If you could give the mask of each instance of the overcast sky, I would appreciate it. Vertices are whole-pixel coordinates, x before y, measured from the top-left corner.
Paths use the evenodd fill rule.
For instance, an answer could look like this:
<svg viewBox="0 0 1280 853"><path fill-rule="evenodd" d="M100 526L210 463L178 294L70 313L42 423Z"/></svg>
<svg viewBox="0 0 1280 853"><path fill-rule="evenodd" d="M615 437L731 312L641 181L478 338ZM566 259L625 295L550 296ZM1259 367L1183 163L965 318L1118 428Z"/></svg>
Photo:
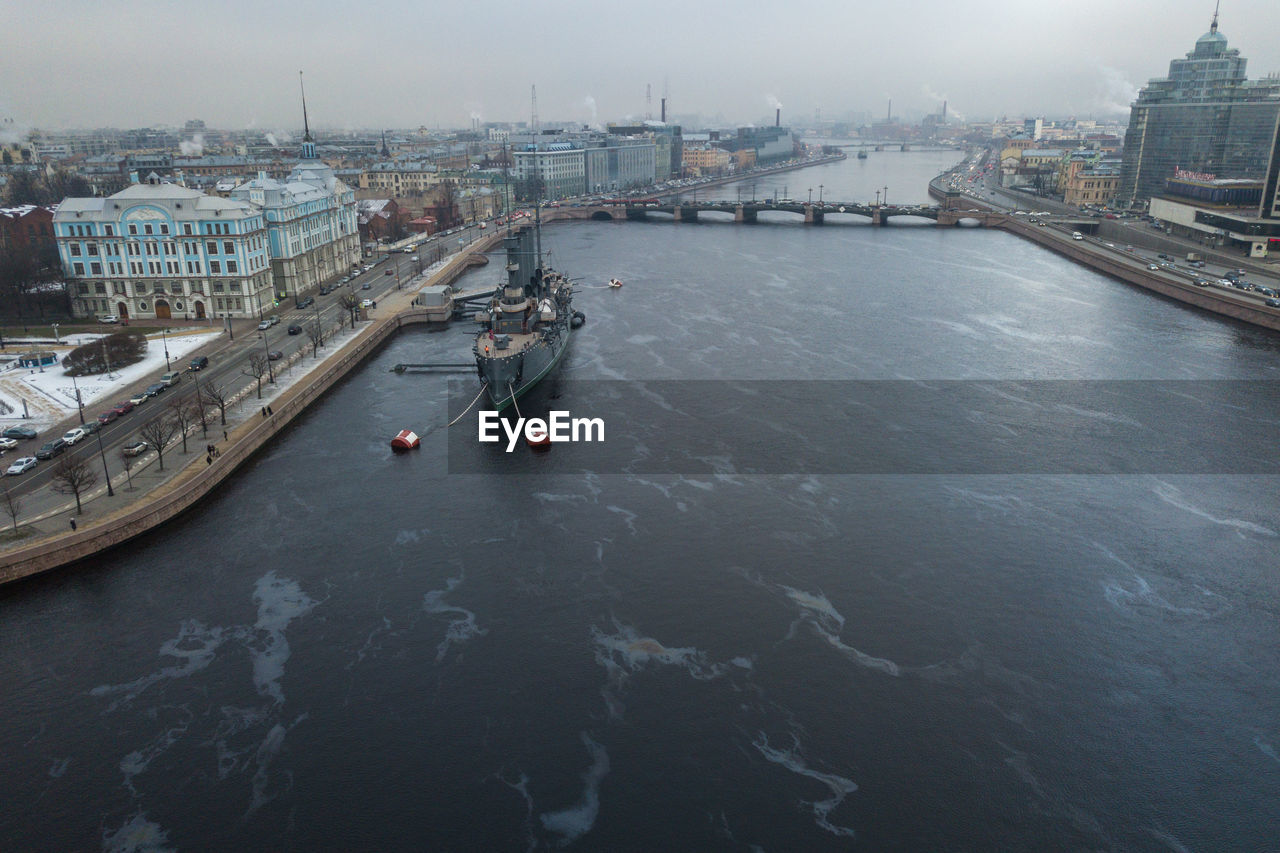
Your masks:
<svg viewBox="0 0 1280 853"><path fill-rule="evenodd" d="M711 0L459 2L269 2L242 0L184 4L165 0L0 0L0 119L13 118L15 127L159 126L201 118L211 127L287 130L301 126L297 71L305 70L310 118L325 128L466 127L474 116L490 122L529 120L531 85L536 85L541 121L603 122L656 115L665 88L671 114L721 116L729 124L772 121L772 102L782 103L784 124L859 111L883 115L891 97L895 115L923 115L946 97L951 114L974 119L1035 114L1102 118L1125 114L1138 86L1167 72L1168 61L1190 50L1213 16L1212 0L1082 0L1054 3L981 0L811 0L797 4ZM1280 1L1222 0L1220 30L1247 59L1250 78L1280 72ZM646 107L646 84L652 87L652 107Z"/></svg>

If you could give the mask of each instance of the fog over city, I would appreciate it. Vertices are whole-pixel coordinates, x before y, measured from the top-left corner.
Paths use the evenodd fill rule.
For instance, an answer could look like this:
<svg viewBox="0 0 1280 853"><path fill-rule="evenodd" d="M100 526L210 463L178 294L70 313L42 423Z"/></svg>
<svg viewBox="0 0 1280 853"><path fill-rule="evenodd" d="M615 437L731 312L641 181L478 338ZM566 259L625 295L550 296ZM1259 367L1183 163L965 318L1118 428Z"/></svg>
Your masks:
<svg viewBox="0 0 1280 853"><path fill-rule="evenodd" d="M943 100L958 119L1027 114L1105 118L1124 116L1138 88L1160 74L1207 30L1215 9L1209 0L1081 0L1071 5L917 0L894 4L821 0L799 5L656 2L634 6L576 2L480 4L393 2L362 6L325 0L303 4L126 2L12 0L0 6L0 29L9 36L0 60L0 118L13 119L8 128L173 125L197 117L214 127L280 129L299 125L297 71L305 70L311 119L322 128L466 126L473 121L523 121L530 117L530 85L537 85L540 120L590 123L658 115L665 92L673 119L733 123L770 122L779 103L787 123L867 112L914 117L937 110ZM1280 71L1280 4L1269 0L1227 0L1221 6L1220 29L1247 60L1251 79Z"/></svg>

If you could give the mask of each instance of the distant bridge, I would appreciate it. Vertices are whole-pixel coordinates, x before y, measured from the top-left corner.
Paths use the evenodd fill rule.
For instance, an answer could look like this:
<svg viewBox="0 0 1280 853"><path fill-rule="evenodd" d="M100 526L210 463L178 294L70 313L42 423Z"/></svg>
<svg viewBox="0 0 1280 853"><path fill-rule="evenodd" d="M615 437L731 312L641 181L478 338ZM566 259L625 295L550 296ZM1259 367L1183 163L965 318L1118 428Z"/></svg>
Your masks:
<svg viewBox="0 0 1280 853"><path fill-rule="evenodd" d="M831 202L815 203L763 200L750 202L723 201L605 204L555 208L546 211L545 220L571 219L644 221L654 214L672 218L675 222L695 222L704 213L728 214L734 223L756 223L760 213L779 213L797 217L806 224L822 225L829 216L844 218L853 223L862 218L869 224L879 226L890 224L891 219L927 219L942 227L961 224L990 226L1003 224L1007 217L1003 214L985 210L945 208L934 205L894 205L851 202Z"/></svg>

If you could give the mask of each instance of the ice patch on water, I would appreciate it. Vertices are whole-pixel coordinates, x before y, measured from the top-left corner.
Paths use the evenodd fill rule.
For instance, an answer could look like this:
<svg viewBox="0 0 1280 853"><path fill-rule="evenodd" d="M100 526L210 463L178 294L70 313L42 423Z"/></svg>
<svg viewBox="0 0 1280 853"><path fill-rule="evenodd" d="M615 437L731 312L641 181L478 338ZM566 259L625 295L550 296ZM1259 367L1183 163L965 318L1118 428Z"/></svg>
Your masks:
<svg viewBox="0 0 1280 853"><path fill-rule="evenodd" d="M182 660L180 665L165 667L151 674L127 683L116 685L101 685L90 690L91 696L107 696L121 693L125 695L111 704L105 711L112 712L120 705L129 703L150 686L164 680L182 678L204 669L214 660L216 650L228 637L223 628L208 628L197 620L185 620L180 626L178 636L163 643L158 653Z"/></svg>
<svg viewBox="0 0 1280 853"><path fill-rule="evenodd" d="M768 761L780 765L799 775L813 779L826 786L831 791L831 798L813 802L801 800L802 804L811 810L818 826L837 836L855 837L856 833L852 828L836 825L829 820L830 812L840 805L848 795L858 790L857 784L844 777L811 769L801 755L799 739L792 735L793 744L791 748L783 750L770 746L767 735L760 731L753 744Z"/></svg>
<svg viewBox="0 0 1280 853"><path fill-rule="evenodd" d="M1127 610L1133 607L1149 607L1182 616L1191 616L1209 619L1223 610L1210 611L1199 607L1181 607L1174 604L1156 591L1149 582L1124 560L1099 542L1091 543L1110 559L1126 569L1131 577L1131 581L1112 578L1101 581L1104 598L1116 609ZM1223 609L1230 609L1224 603ZM1201 592L1206 592L1198 587Z"/></svg>
<svg viewBox="0 0 1280 853"><path fill-rule="evenodd" d="M280 683L285 665L291 654L289 645L284 633L291 621L310 612L317 603L304 593L296 581L280 577L272 570L257 581L254 598L259 603L258 618L254 628L263 634L261 648L251 650L255 685L260 695L270 696L279 705L285 701Z"/></svg>
<svg viewBox="0 0 1280 853"><path fill-rule="evenodd" d="M627 526L633 536L638 536L638 531L634 522L638 518L637 514L616 505L608 505L607 508L610 512L623 515Z"/></svg>
<svg viewBox="0 0 1280 853"><path fill-rule="evenodd" d="M1024 514L1034 508L1021 498L1015 495L1008 495L990 494L949 486L944 486L944 491L960 501L997 511L1003 514Z"/></svg>
<svg viewBox="0 0 1280 853"><path fill-rule="evenodd" d="M1278 763L1280 763L1280 754L1277 754L1275 747L1260 734L1255 735L1254 744L1262 753Z"/></svg>
<svg viewBox="0 0 1280 853"><path fill-rule="evenodd" d="M599 810L599 786L611 768L607 752L584 731L580 737L592 758L592 765L583 773L584 791L577 804L571 808L556 812L543 813L539 818L546 829L561 836L558 846L565 847L593 829Z"/></svg>
<svg viewBox="0 0 1280 853"><path fill-rule="evenodd" d="M585 496L580 494L557 494L542 492L537 492L532 494L532 498L542 503L587 503L589 499Z"/></svg>
<svg viewBox="0 0 1280 853"><path fill-rule="evenodd" d="M68 757L61 760L54 760L48 772L49 776L54 779L61 778L65 773L73 758Z"/></svg>
<svg viewBox="0 0 1280 853"><path fill-rule="evenodd" d="M627 666L633 673L642 670L651 662L683 668L695 679L708 680L719 677L727 671L724 665L708 663L706 654L693 647L667 647L652 637L642 636L633 627L619 624L615 619L616 633L608 636L593 626L592 635L595 642L609 660Z"/></svg>
<svg viewBox="0 0 1280 853"><path fill-rule="evenodd" d="M743 669L749 670L753 669L753 663L751 659L739 656L731 659L730 663Z"/></svg>
<svg viewBox="0 0 1280 853"><path fill-rule="evenodd" d="M168 846L168 834L158 825L148 820L143 812L137 812L116 831L103 833L103 853L171 853L175 848Z"/></svg>
<svg viewBox="0 0 1280 853"><path fill-rule="evenodd" d="M257 767L252 782L252 800L244 818L246 819L264 805L277 797L277 793L268 793L268 787L271 780L269 770L272 760L280 753L288 729L278 723L271 728L258 748L256 754Z"/></svg>
<svg viewBox="0 0 1280 853"><path fill-rule="evenodd" d="M900 667L891 660L870 655L856 648L847 645L837 636L846 623L844 618L823 594L814 594L783 585L780 585L790 599L800 607L802 619L809 622L817 633L848 659L861 666L880 671L893 676L900 676ZM794 634L794 624L790 633Z"/></svg>
<svg viewBox="0 0 1280 853"><path fill-rule="evenodd" d="M175 744L188 729L191 721L191 715L187 711L187 720L181 725L166 729L141 749L130 752L120 761L119 768L124 776L124 784L134 796L138 796L138 792L133 784L134 777L145 771L155 759Z"/></svg>
<svg viewBox="0 0 1280 853"><path fill-rule="evenodd" d="M425 594L423 607L425 612L431 614L460 614L460 618L451 620L446 628L444 638L437 647L436 662L442 662L451 644L465 642L477 636L487 635L488 631L478 626L476 616L472 611L444 602L444 597L461 583L464 578L460 577L446 579L446 589L431 591Z"/></svg>
<svg viewBox="0 0 1280 853"><path fill-rule="evenodd" d="M1277 536L1277 532L1264 526L1240 519L1217 517L1195 506L1183 496L1182 491L1170 484L1162 481L1157 481L1158 485L1152 490L1161 500L1177 508L1216 524L1233 528L1241 532L1249 532L1272 537Z"/></svg>
<svg viewBox="0 0 1280 853"><path fill-rule="evenodd" d="M1186 846L1170 833L1159 826L1146 827L1147 833L1165 845L1175 853L1192 853L1191 849Z"/></svg>

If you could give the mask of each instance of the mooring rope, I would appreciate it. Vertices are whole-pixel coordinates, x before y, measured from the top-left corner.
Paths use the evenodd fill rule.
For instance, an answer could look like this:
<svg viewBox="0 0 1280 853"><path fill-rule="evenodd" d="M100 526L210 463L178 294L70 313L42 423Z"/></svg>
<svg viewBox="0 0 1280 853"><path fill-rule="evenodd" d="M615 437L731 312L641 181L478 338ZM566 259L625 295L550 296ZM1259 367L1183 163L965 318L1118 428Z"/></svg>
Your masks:
<svg viewBox="0 0 1280 853"><path fill-rule="evenodd" d="M456 418L447 425L451 427L464 417L474 406L479 400L487 388L487 382L482 385L480 392L468 407Z"/></svg>
<svg viewBox="0 0 1280 853"><path fill-rule="evenodd" d="M509 393L511 394L512 404L515 407L518 418L522 418L511 383L509 381L508 385Z"/></svg>

